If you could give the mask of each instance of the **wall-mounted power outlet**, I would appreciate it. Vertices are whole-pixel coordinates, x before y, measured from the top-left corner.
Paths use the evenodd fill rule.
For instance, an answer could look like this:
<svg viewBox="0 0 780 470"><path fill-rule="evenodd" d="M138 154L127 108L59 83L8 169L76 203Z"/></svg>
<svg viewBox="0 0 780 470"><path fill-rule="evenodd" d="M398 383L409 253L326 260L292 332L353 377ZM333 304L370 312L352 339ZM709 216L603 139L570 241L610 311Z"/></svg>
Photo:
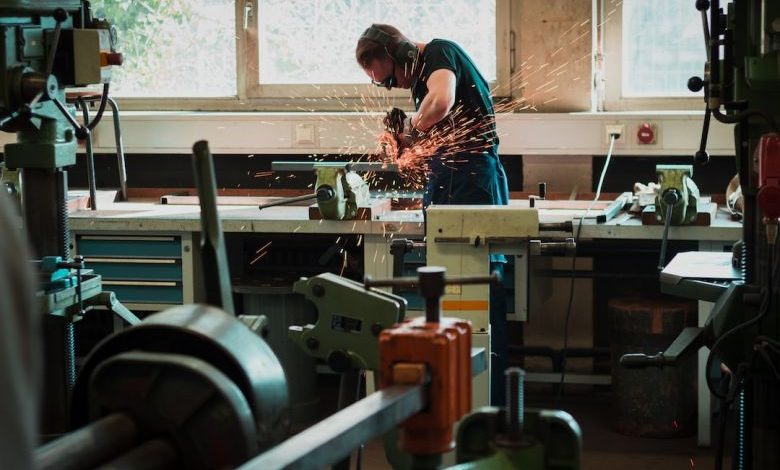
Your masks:
<svg viewBox="0 0 780 470"><path fill-rule="evenodd" d="M311 147L317 144L317 131L316 124L310 123L298 123L294 129L294 142L296 146L307 147Z"/></svg>
<svg viewBox="0 0 780 470"><path fill-rule="evenodd" d="M625 125L619 124L606 124L605 127L605 142L607 146L609 146L612 136L616 136L615 146L624 142L620 142L624 139L625 133Z"/></svg>

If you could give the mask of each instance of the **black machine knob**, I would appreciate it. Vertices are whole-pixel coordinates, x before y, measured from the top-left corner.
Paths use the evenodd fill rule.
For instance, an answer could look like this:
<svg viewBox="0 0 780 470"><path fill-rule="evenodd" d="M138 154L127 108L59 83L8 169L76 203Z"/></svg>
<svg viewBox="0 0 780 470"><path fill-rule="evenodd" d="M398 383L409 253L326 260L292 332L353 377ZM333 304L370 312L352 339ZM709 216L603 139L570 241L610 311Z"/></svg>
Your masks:
<svg viewBox="0 0 780 470"><path fill-rule="evenodd" d="M694 155L694 162L697 164L701 165L705 165L710 162L710 158L708 152L705 150L698 150Z"/></svg>
<svg viewBox="0 0 780 470"><path fill-rule="evenodd" d="M681 195L677 189L667 189L662 195L662 199L667 205L672 206L676 205L681 199Z"/></svg>
<svg viewBox="0 0 780 470"><path fill-rule="evenodd" d="M333 188L324 184L323 186L318 189L316 193L316 198L318 202L325 202L335 197L335 192Z"/></svg>
<svg viewBox="0 0 780 470"><path fill-rule="evenodd" d="M328 364L334 372L340 373L344 373L352 367L352 359L346 351L334 350L328 355L327 360Z"/></svg>
<svg viewBox="0 0 780 470"><path fill-rule="evenodd" d="M702 78L697 76L694 76L688 79L687 88L692 92L697 92L701 91L706 83Z"/></svg>
<svg viewBox="0 0 780 470"><path fill-rule="evenodd" d="M698 11L705 11L709 9L710 7L710 1L708 0L696 0L695 6Z"/></svg>

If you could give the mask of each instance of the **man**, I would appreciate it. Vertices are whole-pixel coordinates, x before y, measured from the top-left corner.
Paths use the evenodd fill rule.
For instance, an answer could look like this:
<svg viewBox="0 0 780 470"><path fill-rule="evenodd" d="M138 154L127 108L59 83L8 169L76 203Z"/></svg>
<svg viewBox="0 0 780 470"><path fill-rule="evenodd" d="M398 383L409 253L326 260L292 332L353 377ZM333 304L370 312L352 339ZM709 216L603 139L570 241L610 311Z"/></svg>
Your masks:
<svg viewBox="0 0 780 470"><path fill-rule="evenodd" d="M408 148L408 155L419 156L421 160L410 164L427 165L427 180L423 201L424 208L431 204L470 204L507 205L509 196L506 176L498 155L499 140L496 133L493 105L488 84L466 52L457 43L436 38L428 43L417 43L410 40L392 25L374 24L365 31L358 41L356 52L357 61L374 84L388 89L397 88L410 89L417 113L408 118L401 109L393 109L385 119L385 125L395 132L401 152ZM503 288L491 289L490 310L492 362L491 403L500 407L504 402L503 373L507 358L506 309ZM503 274L504 256L491 256L491 270Z"/></svg>

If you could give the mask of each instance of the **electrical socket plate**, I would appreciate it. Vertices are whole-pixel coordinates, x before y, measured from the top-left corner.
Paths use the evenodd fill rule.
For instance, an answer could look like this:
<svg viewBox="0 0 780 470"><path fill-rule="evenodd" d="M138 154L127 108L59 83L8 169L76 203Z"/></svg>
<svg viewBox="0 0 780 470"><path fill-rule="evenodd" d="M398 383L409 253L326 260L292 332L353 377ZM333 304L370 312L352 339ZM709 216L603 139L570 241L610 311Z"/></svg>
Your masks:
<svg viewBox="0 0 780 470"><path fill-rule="evenodd" d="M613 134L619 134L620 136L615 143L615 147L622 146L625 139L625 125L619 124L612 124L614 125L606 124L605 127L605 144L609 147L611 136Z"/></svg>

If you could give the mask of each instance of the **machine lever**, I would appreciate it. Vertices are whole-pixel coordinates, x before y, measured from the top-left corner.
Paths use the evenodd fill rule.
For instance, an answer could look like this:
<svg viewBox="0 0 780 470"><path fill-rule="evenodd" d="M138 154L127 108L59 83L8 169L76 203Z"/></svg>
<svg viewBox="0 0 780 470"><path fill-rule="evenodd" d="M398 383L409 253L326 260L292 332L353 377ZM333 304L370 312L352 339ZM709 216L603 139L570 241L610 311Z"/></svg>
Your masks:
<svg viewBox="0 0 780 470"><path fill-rule="evenodd" d="M674 366L680 357L690 352L696 351L702 344L705 329L698 327L686 327L666 350L651 356L644 354L626 354L621 357L619 362L622 367L633 369L652 367Z"/></svg>
<svg viewBox="0 0 780 470"><path fill-rule="evenodd" d="M206 303L218 307L232 315L234 311L231 286L223 235L217 211L216 182L213 160L208 147L208 142L202 140L195 143L193 147L193 168L201 209L201 254L203 265Z"/></svg>

